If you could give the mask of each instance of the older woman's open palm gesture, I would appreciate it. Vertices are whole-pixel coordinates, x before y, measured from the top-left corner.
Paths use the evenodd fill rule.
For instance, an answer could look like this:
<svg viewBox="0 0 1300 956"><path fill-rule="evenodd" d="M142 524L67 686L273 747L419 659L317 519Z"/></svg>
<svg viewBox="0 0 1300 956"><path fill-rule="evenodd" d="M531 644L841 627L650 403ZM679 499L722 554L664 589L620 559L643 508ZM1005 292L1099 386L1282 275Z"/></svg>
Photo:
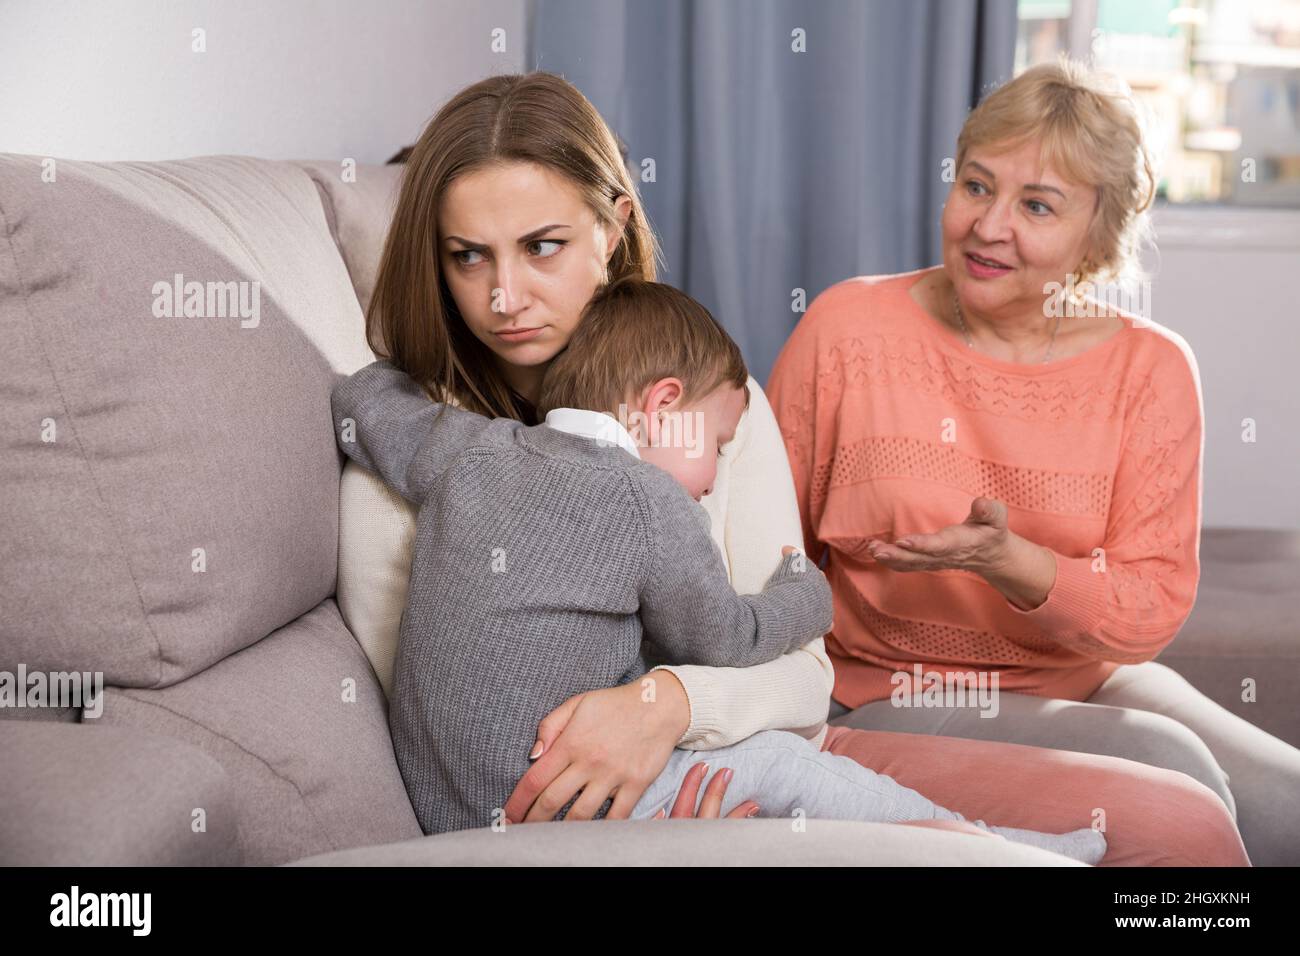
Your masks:
<svg viewBox="0 0 1300 956"><path fill-rule="evenodd" d="M1013 605L1023 611L1035 609L1045 602L1055 583L1057 567L1052 551L1008 530L1006 504L996 499L978 497L973 500L968 516L961 524L951 525L932 533L908 533L900 535L891 545L874 538L868 542L868 553L878 562L895 571L929 571L951 569L969 571L981 576Z"/></svg>
<svg viewBox="0 0 1300 956"><path fill-rule="evenodd" d="M894 570L905 571L955 569L984 573L996 570L1005 562L1008 548L1007 510L1005 504L995 499L976 497L972 503L968 517L960 524L949 526L932 533L906 533L890 545L873 538L867 548L874 559Z"/></svg>

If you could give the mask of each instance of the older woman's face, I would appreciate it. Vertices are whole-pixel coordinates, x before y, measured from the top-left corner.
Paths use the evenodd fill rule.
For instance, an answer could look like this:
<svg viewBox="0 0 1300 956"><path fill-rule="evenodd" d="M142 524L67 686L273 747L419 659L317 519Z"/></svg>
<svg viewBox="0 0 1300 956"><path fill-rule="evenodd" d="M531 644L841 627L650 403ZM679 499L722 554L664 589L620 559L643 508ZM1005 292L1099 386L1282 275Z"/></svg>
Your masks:
<svg viewBox="0 0 1300 956"><path fill-rule="evenodd" d="M515 162L483 168L457 177L444 193L439 213L438 238L442 272L458 308L471 332L495 354L503 366L544 366L567 344L584 308L603 279L605 266L617 245L619 234L602 226L574 184L562 175L532 163Z"/></svg>
<svg viewBox="0 0 1300 956"><path fill-rule="evenodd" d="M964 307L992 314L1041 309L1047 283L1064 283L1067 273L1075 272L1089 249L1088 233L1096 202L1096 189L1068 180L1055 169L1041 163L1039 142L1032 140L1013 150L1004 152L970 149L951 189L942 216L943 265Z"/></svg>

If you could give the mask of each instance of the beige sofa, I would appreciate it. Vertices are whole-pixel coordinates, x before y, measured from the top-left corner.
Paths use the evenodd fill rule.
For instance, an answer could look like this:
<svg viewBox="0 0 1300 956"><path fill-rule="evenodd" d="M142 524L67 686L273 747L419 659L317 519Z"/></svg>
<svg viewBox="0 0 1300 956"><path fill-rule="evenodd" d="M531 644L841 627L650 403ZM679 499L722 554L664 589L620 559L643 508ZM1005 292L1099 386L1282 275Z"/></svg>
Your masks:
<svg viewBox="0 0 1300 956"><path fill-rule="evenodd" d="M814 820L800 833L781 820L578 823L422 836L395 765L382 690L335 604L341 460L330 427L329 396L334 381L370 361L362 323L399 167L359 166L353 182L340 164L217 157L153 163L92 163L0 154L0 489L0 671L103 671L106 686L97 718L77 708L0 710L0 864L456 864L695 863L1072 865L1061 857L986 837L906 827ZM1257 579L1248 564L1206 565L1211 588L1224 570L1222 599L1262 621L1256 630L1211 614L1175 663L1212 685L1226 656L1255 656L1295 687L1296 542L1276 537L1263 559L1250 535L1223 538L1234 559L1268 561L1273 590L1242 597ZM1251 718L1296 743L1295 711L1269 704Z"/></svg>

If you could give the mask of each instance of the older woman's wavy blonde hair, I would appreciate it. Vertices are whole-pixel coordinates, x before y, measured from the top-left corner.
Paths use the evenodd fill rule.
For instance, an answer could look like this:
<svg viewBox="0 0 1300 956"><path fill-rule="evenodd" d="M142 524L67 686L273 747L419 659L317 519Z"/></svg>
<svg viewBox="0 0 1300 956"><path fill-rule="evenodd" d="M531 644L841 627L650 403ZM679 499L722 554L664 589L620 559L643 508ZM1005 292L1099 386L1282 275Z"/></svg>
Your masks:
<svg viewBox="0 0 1300 956"><path fill-rule="evenodd" d="M1090 250L1076 271L1076 284L1137 279L1141 274L1138 258L1143 244L1150 236L1149 209L1156 193L1156 180L1137 105L1127 85L1117 77L1092 70L1084 64L1062 57L1058 63L1033 66L986 97L969 115L958 138L957 169L961 168L971 148L1013 149L1032 139L1041 142L1043 160L1071 179L1096 188L1097 206L1090 228Z"/></svg>

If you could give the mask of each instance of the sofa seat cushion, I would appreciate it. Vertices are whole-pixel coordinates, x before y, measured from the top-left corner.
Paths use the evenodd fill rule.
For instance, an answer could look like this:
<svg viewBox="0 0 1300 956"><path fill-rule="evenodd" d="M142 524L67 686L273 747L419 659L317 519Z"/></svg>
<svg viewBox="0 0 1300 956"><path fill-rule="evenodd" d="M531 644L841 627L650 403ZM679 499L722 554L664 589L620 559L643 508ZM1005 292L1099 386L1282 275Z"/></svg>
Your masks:
<svg viewBox="0 0 1300 956"><path fill-rule="evenodd" d="M1047 866L1085 866L1063 856L1003 838L904 825L811 819L798 831L785 819L679 819L664 821L576 821L475 829L313 856L293 864L305 866Z"/></svg>
<svg viewBox="0 0 1300 956"><path fill-rule="evenodd" d="M0 725L0 864L30 866L236 865L243 862L237 819L235 794L228 777L218 761L188 743L131 727L108 727L95 722L11 721Z"/></svg>
<svg viewBox="0 0 1300 956"><path fill-rule="evenodd" d="M388 729L385 698L365 656L344 625L333 600L329 598L306 615L188 680L163 689L105 687L101 724L137 728L179 739L207 752L223 767L233 786L246 862L255 865L273 865L324 851L422 836L397 766Z"/></svg>

